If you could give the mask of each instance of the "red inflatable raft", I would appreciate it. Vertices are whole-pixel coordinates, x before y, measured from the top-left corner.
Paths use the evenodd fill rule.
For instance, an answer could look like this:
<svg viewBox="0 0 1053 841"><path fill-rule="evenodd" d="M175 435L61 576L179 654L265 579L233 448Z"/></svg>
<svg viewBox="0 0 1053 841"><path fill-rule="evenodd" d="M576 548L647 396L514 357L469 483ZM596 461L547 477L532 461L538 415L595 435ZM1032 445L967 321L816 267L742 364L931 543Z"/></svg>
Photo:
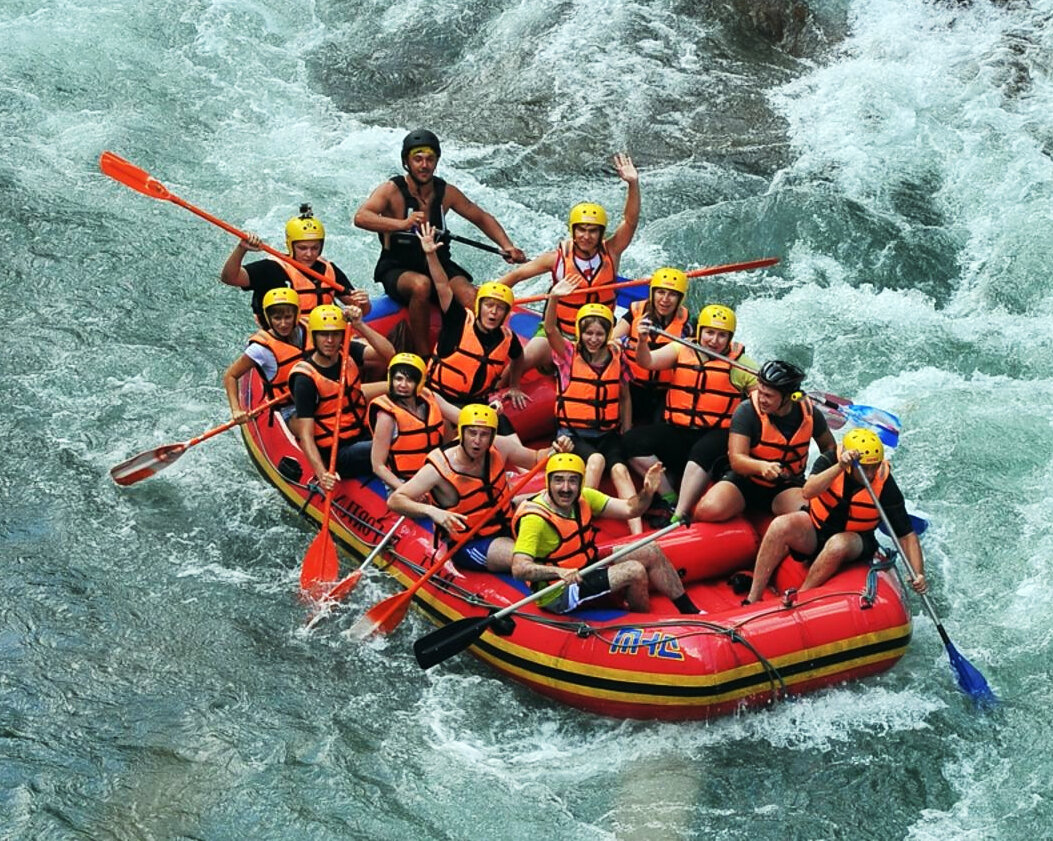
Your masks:
<svg viewBox="0 0 1053 841"><path fill-rule="evenodd" d="M742 517L722 524L696 524L661 538L659 543L680 573L694 602L707 612L697 616L680 616L666 598L653 596L650 614L631 613L614 605L558 617L530 605L516 612L512 633L501 637L487 630L468 650L503 674L553 699L595 713L620 717L678 720L701 719L767 703L786 694L798 694L888 670L903 655L911 637L911 622L900 583L886 562L848 567L821 588L804 593L787 607L776 593L801 584L805 566L789 559L780 566L771 589L761 603L743 608L726 580L734 569L750 569L759 540L754 526ZM246 449L260 472L289 502L317 523L321 520L322 498L294 437L278 415L264 414L242 427ZM520 601L529 591L509 576L466 572L451 580L436 574L416 595L417 606L436 625L487 614ZM386 507L386 487L375 479L342 481L333 500L333 537L353 556L365 556L398 519ZM385 551L379 566L406 587L426 570L434 552L431 523L405 522ZM523 387L534 398L525 414L511 416L525 439L552 434L552 381L530 374ZM382 298L376 302L370 320L382 333L392 330L404 314ZM249 409L264 400L260 381L253 372L239 382L242 405ZM604 543L622 543L629 540L623 523L600 523ZM533 335L537 315L520 311L513 318L513 327L522 335Z"/></svg>

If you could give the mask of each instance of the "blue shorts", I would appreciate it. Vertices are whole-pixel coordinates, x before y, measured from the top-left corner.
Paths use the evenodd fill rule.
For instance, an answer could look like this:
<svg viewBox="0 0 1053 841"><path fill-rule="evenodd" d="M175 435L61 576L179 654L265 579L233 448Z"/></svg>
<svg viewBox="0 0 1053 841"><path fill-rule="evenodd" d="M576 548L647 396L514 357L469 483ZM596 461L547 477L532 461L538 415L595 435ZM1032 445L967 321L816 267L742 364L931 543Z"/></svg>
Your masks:
<svg viewBox="0 0 1053 841"><path fill-rule="evenodd" d="M453 560L455 565L462 568L481 571L487 571L486 561L489 548L496 537L489 537L470 541L454 555Z"/></svg>

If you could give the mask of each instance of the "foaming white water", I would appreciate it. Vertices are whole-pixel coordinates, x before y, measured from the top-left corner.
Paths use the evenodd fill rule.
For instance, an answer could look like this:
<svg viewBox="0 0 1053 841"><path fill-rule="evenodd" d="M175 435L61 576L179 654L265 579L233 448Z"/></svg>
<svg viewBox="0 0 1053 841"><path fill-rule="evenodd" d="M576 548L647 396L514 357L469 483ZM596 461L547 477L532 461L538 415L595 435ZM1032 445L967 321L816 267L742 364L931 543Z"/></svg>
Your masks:
<svg viewBox="0 0 1053 841"><path fill-rule="evenodd" d="M771 99L790 122L790 137L799 156L783 177L829 180L847 195L895 218L904 212L900 197L905 185L931 202L936 215L928 224L944 225L963 244L958 258L962 274L952 311L964 315L979 307L1048 314L1052 305L1045 268L1053 257L1053 237L1033 234L1050 229L1053 173L1046 116L1053 97L1053 84L1041 56L1051 49L1050 3L1012 4L908 4L884 0L853 5L852 32L837 62L783 86Z"/></svg>

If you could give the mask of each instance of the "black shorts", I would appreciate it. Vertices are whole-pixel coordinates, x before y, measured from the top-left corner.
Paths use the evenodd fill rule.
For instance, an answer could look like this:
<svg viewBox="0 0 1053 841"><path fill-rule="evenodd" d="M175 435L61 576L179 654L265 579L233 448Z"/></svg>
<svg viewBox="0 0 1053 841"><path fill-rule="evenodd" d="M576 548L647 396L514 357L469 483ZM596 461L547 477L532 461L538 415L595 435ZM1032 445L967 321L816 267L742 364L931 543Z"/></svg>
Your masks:
<svg viewBox="0 0 1053 841"><path fill-rule="evenodd" d="M574 610L586 602L602 597L610 593L610 586L608 568L604 567L589 572L584 575L581 584L574 584L561 588L549 600L544 597L538 603L541 608L549 612L563 614Z"/></svg>
<svg viewBox="0 0 1053 841"><path fill-rule="evenodd" d="M403 305L408 305L408 299L399 292L397 286L398 280L404 272L411 271L428 275L427 264L414 261L401 259L386 253L382 253L374 269L374 280L382 286L388 296ZM472 276L462 267L448 258L440 258L440 262L448 278L459 276L465 277L469 283L473 282ZM432 304L438 304L438 297L433 283L430 297Z"/></svg>
<svg viewBox="0 0 1053 841"><path fill-rule="evenodd" d="M563 428L559 428L557 435L566 435L570 437L574 446L572 452L587 462L591 455L598 452L604 459L607 471L616 464L625 464L626 458L622 444L622 436L617 432L610 432L595 436L582 435L576 431Z"/></svg>
<svg viewBox="0 0 1053 841"><path fill-rule="evenodd" d="M722 459L726 459L728 434L727 429L719 428L701 429L681 427L665 423L631 429L623 438L623 447L628 458L651 455L657 457L668 471L680 476L689 461L695 462L713 476L716 467L723 467Z"/></svg>
<svg viewBox="0 0 1053 841"><path fill-rule="evenodd" d="M804 474L785 480L781 480L771 487L758 484L748 477L742 476L732 471L728 471L721 477L721 481L729 481L739 489L745 501L746 509L770 513L773 501L779 494L788 489L804 487L805 478Z"/></svg>
<svg viewBox="0 0 1053 841"><path fill-rule="evenodd" d="M632 422L634 427L661 422L662 415L665 405L667 386L646 385L630 381L629 388L632 410Z"/></svg>

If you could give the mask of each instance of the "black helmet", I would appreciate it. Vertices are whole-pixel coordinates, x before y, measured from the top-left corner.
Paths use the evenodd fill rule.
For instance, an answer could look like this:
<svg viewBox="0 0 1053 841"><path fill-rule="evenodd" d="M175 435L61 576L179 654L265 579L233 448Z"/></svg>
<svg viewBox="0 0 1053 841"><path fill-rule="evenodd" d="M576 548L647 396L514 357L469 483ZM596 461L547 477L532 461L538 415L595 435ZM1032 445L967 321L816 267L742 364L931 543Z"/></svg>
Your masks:
<svg viewBox="0 0 1053 841"><path fill-rule="evenodd" d="M424 146L432 148L435 152L437 157L441 157L441 151L440 142L437 136L429 130L425 129L417 129L407 134L403 141L401 157L404 165L408 158L410 150L417 147Z"/></svg>
<svg viewBox="0 0 1053 841"><path fill-rule="evenodd" d="M772 360L765 363L758 372L758 378L761 383L777 390L784 395L792 393L799 388L805 377L804 371L794 364L780 360Z"/></svg>

